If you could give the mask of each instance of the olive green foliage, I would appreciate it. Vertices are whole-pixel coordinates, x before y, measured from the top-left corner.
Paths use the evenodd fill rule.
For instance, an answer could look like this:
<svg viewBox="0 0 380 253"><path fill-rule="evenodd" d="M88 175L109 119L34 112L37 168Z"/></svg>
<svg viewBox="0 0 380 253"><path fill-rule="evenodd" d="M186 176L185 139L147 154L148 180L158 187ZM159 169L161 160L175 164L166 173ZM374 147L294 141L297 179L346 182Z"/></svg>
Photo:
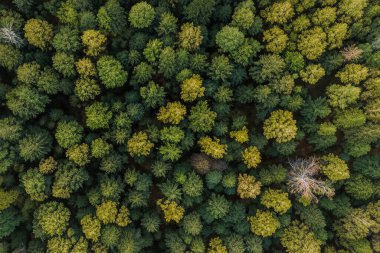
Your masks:
<svg viewBox="0 0 380 253"><path fill-rule="evenodd" d="M185 253L280 253L365 253L380 252L380 69L379 3L375 0L155 0L128 1L124 0L2 0L0 4L0 252L61 253L149 253L154 252Z"/></svg>

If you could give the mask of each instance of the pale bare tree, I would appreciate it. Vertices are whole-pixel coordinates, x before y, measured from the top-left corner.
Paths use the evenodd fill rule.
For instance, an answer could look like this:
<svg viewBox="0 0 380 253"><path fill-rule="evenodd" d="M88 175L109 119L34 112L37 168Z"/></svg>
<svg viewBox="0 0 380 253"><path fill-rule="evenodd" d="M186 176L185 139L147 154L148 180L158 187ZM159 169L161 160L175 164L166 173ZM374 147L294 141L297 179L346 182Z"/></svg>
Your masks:
<svg viewBox="0 0 380 253"><path fill-rule="evenodd" d="M13 24L11 23L7 23L9 24L5 24L5 26L0 28L0 41L2 41L6 43L11 44L16 47L18 48L22 46L23 44L23 40L18 34L13 27Z"/></svg>
<svg viewBox="0 0 380 253"><path fill-rule="evenodd" d="M296 194L304 198L318 202L318 196L325 195L328 197L332 197L334 194L334 189L329 186L326 182L318 177L321 169L320 166L320 162L319 158L312 157L305 159L297 159L289 162L290 170L287 184L291 193Z"/></svg>
<svg viewBox="0 0 380 253"><path fill-rule="evenodd" d="M346 61L355 61L361 58L362 54L363 54L363 50L359 48L355 45L351 45L349 46L344 48L341 52L342 55Z"/></svg>

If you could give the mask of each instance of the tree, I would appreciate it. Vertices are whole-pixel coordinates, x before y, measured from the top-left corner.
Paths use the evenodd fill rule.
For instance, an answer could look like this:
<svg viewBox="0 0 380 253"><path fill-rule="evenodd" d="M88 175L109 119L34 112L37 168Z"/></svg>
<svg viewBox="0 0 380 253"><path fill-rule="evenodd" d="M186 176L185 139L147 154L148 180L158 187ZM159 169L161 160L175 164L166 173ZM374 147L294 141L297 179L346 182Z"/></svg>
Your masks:
<svg viewBox="0 0 380 253"><path fill-rule="evenodd" d="M186 102L191 102L195 100L200 97L203 97L205 89L202 85L202 80L200 76L201 75L192 75L191 77L183 81L181 85L181 99Z"/></svg>
<svg viewBox="0 0 380 253"><path fill-rule="evenodd" d="M340 109L344 109L350 105L355 103L358 100L361 90L359 87L357 87L350 85L342 86L344 85L331 84L333 85L328 86L327 89L326 94L328 98L328 103L333 107L339 108Z"/></svg>
<svg viewBox="0 0 380 253"><path fill-rule="evenodd" d="M99 205L96 206L96 215L99 220L104 224L106 224L115 223L116 221L118 211L117 208L117 203L113 201L109 200L108 200L104 202L103 202Z"/></svg>
<svg viewBox="0 0 380 253"><path fill-rule="evenodd" d="M247 30L251 28L254 24L255 19L254 21L255 16L254 13L255 9L253 4L241 4L242 5L236 8L235 8L234 12L232 16L232 20L231 24L238 27L239 29L243 30ZM250 2L246 1L246 3Z"/></svg>
<svg viewBox="0 0 380 253"><path fill-rule="evenodd" d="M82 187L83 187L84 183L89 179L89 175L85 169L76 165L73 162L65 160L59 164L54 176L54 181L52 185L52 193L53 197L57 198L68 199Z"/></svg>
<svg viewBox="0 0 380 253"><path fill-rule="evenodd" d="M274 211L280 214L283 214L287 212L292 206L292 204L289 198L288 193L281 190L273 189L269 188L262 196L260 202L263 205L267 208L273 208Z"/></svg>
<svg viewBox="0 0 380 253"><path fill-rule="evenodd" d="M186 114L186 107L179 102L175 101L177 102L171 102L167 103L167 105L163 107L160 107L159 111L157 115L157 119L165 123L168 123L176 125L180 123L184 118Z"/></svg>
<svg viewBox="0 0 380 253"><path fill-rule="evenodd" d="M240 198L243 199L249 198L251 199L255 199L261 192L261 185L260 181L256 181L256 177L246 174L239 174L238 181L237 192Z"/></svg>
<svg viewBox="0 0 380 253"><path fill-rule="evenodd" d="M161 209L164 214L165 221L168 222L173 221L177 223L181 222L180 221L183 217L185 211L183 207L177 204L176 202L167 200L159 199L156 203Z"/></svg>
<svg viewBox="0 0 380 253"><path fill-rule="evenodd" d="M295 138L297 131L296 121L294 120L291 112L282 110L277 110L272 112L269 118L265 120L263 128L264 130L264 134L267 139L275 139L279 143L283 143L291 140Z"/></svg>
<svg viewBox="0 0 380 253"><path fill-rule="evenodd" d="M366 200L370 199L373 195L374 191L374 186L370 179L367 178L359 174L355 175L352 175L345 183L345 190L349 195L355 199L360 200Z"/></svg>
<svg viewBox="0 0 380 253"><path fill-rule="evenodd" d="M23 57L23 56L19 50L9 45L0 44L0 66L4 67L5 69L9 71L14 70L17 66L21 64Z"/></svg>
<svg viewBox="0 0 380 253"><path fill-rule="evenodd" d="M333 154L330 154L326 155L321 158L322 162L321 170L323 174L325 174L329 179L333 181L342 180L349 178L350 175L348 165L341 159L337 156Z"/></svg>
<svg viewBox="0 0 380 253"><path fill-rule="evenodd" d="M128 144L127 145L128 151L131 156L145 156L149 155L154 145L153 143L149 141L148 136L146 132L138 132L133 134L131 138L128 140Z"/></svg>
<svg viewBox="0 0 380 253"><path fill-rule="evenodd" d="M215 237L211 239L209 243L209 247L207 252L212 253L228 253L227 248L223 243L223 241L219 238L221 237Z"/></svg>
<svg viewBox="0 0 380 253"><path fill-rule="evenodd" d="M173 34L177 32L178 27L177 22L178 24L178 18L173 15L173 14L169 12L165 12L161 14L159 24L157 28L156 28L159 35L167 35L173 33Z"/></svg>
<svg viewBox="0 0 380 253"><path fill-rule="evenodd" d="M278 2L271 5L261 12L261 15L265 18L266 22L273 24L273 23L284 24L294 16L294 10L291 1L281 1L283 2Z"/></svg>
<svg viewBox="0 0 380 253"><path fill-rule="evenodd" d="M178 35L179 39L180 46L185 49L188 50L193 50L197 49L201 45L203 37L201 34L201 30L200 26L194 26L193 23L186 23L181 26L181 30Z"/></svg>
<svg viewBox="0 0 380 253"><path fill-rule="evenodd" d="M60 73L65 77L74 77L76 73L75 72L75 59L73 55L71 54L62 53L58 52L52 58L53 62L53 66L55 70L56 70Z"/></svg>
<svg viewBox="0 0 380 253"><path fill-rule="evenodd" d="M41 72L40 67L41 69L40 65L35 62L30 62L32 63L25 63L21 65L17 68L17 80L21 82L28 85L36 84L40 77Z"/></svg>
<svg viewBox="0 0 380 253"><path fill-rule="evenodd" d="M200 146L202 152L216 159L224 158L223 157L227 151L227 145L225 144L221 144L219 139L215 137L212 140L212 138L208 136L203 136L205 137L201 137L198 141L198 145Z"/></svg>
<svg viewBox="0 0 380 253"><path fill-rule="evenodd" d="M339 112L336 116L334 122L335 125L340 128L346 129L355 127L359 127L365 124L366 120L366 117L362 110L357 108L350 108Z"/></svg>
<svg viewBox="0 0 380 253"><path fill-rule="evenodd" d="M152 79L152 75L154 74L154 70L152 66L149 64L145 62L141 62L141 63L134 67L133 74L132 78L139 84L144 84L150 80Z"/></svg>
<svg viewBox="0 0 380 253"><path fill-rule="evenodd" d="M259 236L266 237L270 236L271 235L280 227L280 223L279 221L272 212L268 211L264 211L258 210L254 216L247 217L251 225L251 232Z"/></svg>
<svg viewBox="0 0 380 253"><path fill-rule="evenodd" d="M134 4L129 13L128 19L130 23L131 23L133 27L141 29L144 28L149 27L154 19L155 15L155 11L153 7L151 5L144 1Z"/></svg>
<svg viewBox="0 0 380 253"><path fill-rule="evenodd" d="M66 152L66 156L67 158L80 166L84 166L90 162L89 155L89 147L87 144L83 143L81 144L76 144L70 147Z"/></svg>
<svg viewBox="0 0 380 253"><path fill-rule="evenodd" d="M289 162L290 168L289 177L287 183L290 193L297 194L302 198L300 199L310 202L311 200L318 201L318 195L325 195L330 198L335 194L334 189L329 186L326 182L319 179L317 177L321 169L318 158L312 157L306 159L299 159Z"/></svg>
<svg viewBox="0 0 380 253"><path fill-rule="evenodd" d="M155 108L164 104L166 93L163 87L159 85L152 81L150 81L147 86L144 86L140 88L140 94L143 99L145 104L151 108Z"/></svg>
<svg viewBox="0 0 380 253"><path fill-rule="evenodd" d="M56 128L55 137L59 145L64 148L69 148L69 147L79 143L83 137L84 128L77 122L73 120L68 121L64 120L63 121L59 121Z"/></svg>
<svg viewBox="0 0 380 253"><path fill-rule="evenodd" d="M36 209L34 213L33 228L34 234L38 237L42 237L47 236L51 237L57 235L62 235L66 231L69 224L70 214L69 209L59 202L53 201L49 201L51 202L46 202L42 204Z"/></svg>
<svg viewBox="0 0 380 253"><path fill-rule="evenodd" d="M101 138L97 138L91 142L91 155L96 158L101 158L107 155L111 152L112 146L112 145L108 143L104 140Z"/></svg>
<svg viewBox="0 0 380 253"><path fill-rule="evenodd" d="M22 85L19 85L14 88L8 91L6 95L6 103L7 107L11 110L14 115L21 117L26 120L34 118L45 110L45 107L50 101L49 97L39 92L34 88Z"/></svg>
<svg viewBox="0 0 380 253"><path fill-rule="evenodd" d="M216 113L211 110L208 105L207 101L199 101L197 104L190 109L190 114L188 118L189 118L190 124L189 128L193 131L196 132L204 132L206 133L211 131L213 126L214 126L216 117Z"/></svg>
<svg viewBox="0 0 380 253"><path fill-rule="evenodd" d="M296 220L295 220L286 228L284 230L280 239L281 244L285 248L287 252L298 253L305 252L316 253L321 252L321 247L320 249L321 244L322 244L320 240L316 239L314 233L310 231L310 229L304 224Z"/></svg>
<svg viewBox="0 0 380 253"><path fill-rule="evenodd" d="M5 238L11 234L21 222L22 221L22 217L18 212L16 209L11 207L4 210L0 210L0 237L1 239Z"/></svg>
<svg viewBox="0 0 380 253"><path fill-rule="evenodd" d="M219 80L224 81L229 77L231 76L233 69L233 67L230 62L228 57L227 57L223 55L218 55L220 56L215 56L212 60L211 66L210 67L209 76L214 80Z"/></svg>
<svg viewBox="0 0 380 253"><path fill-rule="evenodd" d="M229 136L230 134L230 138L232 138L236 141L240 143L245 143L249 141L248 130L245 126L240 130L234 131L230 131Z"/></svg>
<svg viewBox="0 0 380 253"><path fill-rule="evenodd" d="M68 26L62 26L59 30L59 31L54 37L52 43L53 46L57 51L69 53L73 53L77 52L80 48L81 46L80 42L79 31L78 30Z"/></svg>
<svg viewBox="0 0 380 253"><path fill-rule="evenodd" d="M108 128L109 126L109 121L110 121L112 117L112 113L113 112L109 111L109 107L104 103L100 102L95 102L89 106L88 105L85 109L86 119L86 126L93 130L97 129Z"/></svg>
<svg viewBox="0 0 380 253"><path fill-rule="evenodd" d="M325 74L325 71L323 67L319 64L309 64L305 69L300 71L300 75L303 81L309 84L313 85L317 83Z"/></svg>
<svg viewBox="0 0 380 253"><path fill-rule="evenodd" d="M243 44L244 40L244 34L236 27L229 26L225 26L216 34L215 41L217 45L218 45L222 52L232 52L238 48Z"/></svg>
<svg viewBox="0 0 380 253"><path fill-rule="evenodd" d="M356 0L352 1L346 0L342 0L344 1L339 2L338 9L338 16L339 14L343 16L342 19L343 20L347 22L351 22L357 20L362 17L364 8L368 5L368 1L364 0Z"/></svg>
<svg viewBox="0 0 380 253"><path fill-rule="evenodd" d="M189 214L184 216L182 223L185 233L190 234L188 235L196 236L200 234L202 230L203 226L199 214L195 212Z"/></svg>
<svg viewBox="0 0 380 253"><path fill-rule="evenodd" d="M101 93L101 89L97 83L96 80L89 78L81 78L76 81L74 91L81 101L86 101L94 99L97 96Z"/></svg>
<svg viewBox="0 0 380 253"><path fill-rule="evenodd" d="M327 41L329 45L329 49L333 49L342 47L343 43L343 41L348 35L348 25L345 23L338 23L334 25L327 30Z"/></svg>
<svg viewBox="0 0 380 253"><path fill-rule="evenodd" d="M48 190L48 186L46 181L42 173L39 172L38 169L30 169L22 176L21 180L25 189L26 193L30 195L31 199L38 201L43 201L47 199L49 194Z"/></svg>
<svg viewBox="0 0 380 253"><path fill-rule="evenodd" d="M107 37L97 30L90 29L83 32L83 34L81 37L82 43L85 47L84 51L86 55L91 56L98 56L101 52L105 50L106 48Z"/></svg>
<svg viewBox="0 0 380 253"><path fill-rule="evenodd" d="M39 90L43 91L48 94L51 95L57 94L60 90L61 89L60 84L59 76L58 74L53 68L49 67L45 67L40 76L37 82L36 86L37 86Z"/></svg>
<svg viewBox="0 0 380 253"><path fill-rule="evenodd" d="M318 8L313 15L311 19L312 19L313 23L318 26L327 27L333 23L336 19L336 8L327 6L327 7L322 8Z"/></svg>
<svg viewBox="0 0 380 253"><path fill-rule="evenodd" d="M149 62L153 64L155 64L159 59L161 52L163 49L163 43L161 40L157 39L151 39L146 45L146 46L144 49L143 54L148 61Z"/></svg>
<svg viewBox="0 0 380 253"><path fill-rule="evenodd" d="M288 37L284 31L280 28L277 26L275 26L270 29L264 31L264 34L263 41L267 43L266 46L267 51L278 54L282 52L286 47L288 39Z"/></svg>
<svg viewBox="0 0 380 253"><path fill-rule="evenodd" d="M98 60L97 64L97 68L101 82L105 85L106 88L115 88L123 86L126 82L128 77L128 72L124 70L121 63L113 57L111 56L103 56Z"/></svg>
<svg viewBox="0 0 380 253"><path fill-rule="evenodd" d="M259 165L261 161L261 157L260 152L257 147L253 146L249 146L251 147L247 147L242 153L242 156L244 164L249 168L255 168Z"/></svg>
<svg viewBox="0 0 380 253"><path fill-rule="evenodd" d="M97 75L97 72L95 64L89 58L85 57L80 59L74 64L76 65L76 69L78 73L81 77L85 77L85 78L89 77L93 77Z"/></svg>
<svg viewBox="0 0 380 253"><path fill-rule="evenodd" d="M230 209L230 204L228 200L222 195L220 195L212 194L208 200L207 203L206 207L207 215L210 215L212 219L221 219L225 217L228 213Z"/></svg>
<svg viewBox="0 0 380 253"><path fill-rule="evenodd" d="M216 1L214 0L193 0L190 2L184 8L184 12L186 19L190 20L195 23L198 24L208 24L213 13L215 9Z"/></svg>
<svg viewBox="0 0 380 253"><path fill-rule="evenodd" d="M86 238L95 242L96 242L99 240L101 231L101 224L99 220L97 218L90 214L88 214L84 216L83 217L80 221L81 227L82 225L82 230Z"/></svg>
<svg viewBox="0 0 380 253"><path fill-rule="evenodd" d="M359 64L347 64L344 68L344 69L340 71L335 75L345 84L349 84L357 85L361 82L366 79L369 73L369 69L366 67Z"/></svg>
<svg viewBox="0 0 380 253"><path fill-rule="evenodd" d="M98 22L100 28L113 35L117 35L122 33L123 29L126 25L126 16L124 8L120 5L119 1L115 0L108 0L105 4L105 5L100 8L97 14L97 18Z"/></svg>
<svg viewBox="0 0 380 253"><path fill-rule="evenodd" d="M24 27L24 35L30 44L43 50L47 49L51 42L53 37L53 25L49 24L47 21L39 19L29 19L26 23Z"/></svg>
<svg viewBox="0 0 380 253"><path fill-rule="evenodd" d="M34 161L38 160L42 158L48 153L50 152L52 145L52 139L50 135L47 131L38 129L37 129L27 135L19 141L19 153L20 157L26 161Z"/></svg>
<svg viewBox="0 0 380 253"><path fill-rule="evenodd" d="M300 51L306 58L310 60L314 60L318 58L322 55L325 50L327 46L327 36L325 32L320 27L316 27L309 30L304 31L300 36L297 42L297 47Z"/></svg>

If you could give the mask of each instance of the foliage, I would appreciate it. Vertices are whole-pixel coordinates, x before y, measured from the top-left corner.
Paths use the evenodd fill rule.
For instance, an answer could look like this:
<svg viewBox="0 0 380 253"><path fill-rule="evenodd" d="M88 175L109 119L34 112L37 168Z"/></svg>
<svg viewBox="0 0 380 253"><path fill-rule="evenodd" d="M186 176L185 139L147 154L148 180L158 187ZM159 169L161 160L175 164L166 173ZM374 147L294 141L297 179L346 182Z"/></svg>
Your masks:
<svg viewBox="0 0 380 253"><path fill-rule="evenodd" d="M280 223L273 213L269 211L264 211L258 210L255 215L255 216L248 217L248 219L251 225L251 232L259 236L266 237L267 237L273 234L280 225Z"/></svg>
<svg viewBox="0 0 380 253"><path fill-rule="evenodd" d="M275 139L279 143L283 143L291 140L295 138L297 131L296 121L294 120L291 112L282 110L278 110L272 112L269 118L264 121L264 134L267 139Z"/></svg>
<svg viewBox="0 0 380 253"><path fill-rule="evenodd" d="M181 252L222 252L241 253L284 252L365 253L380 251L379 153L380 137L380 45L379 28L380 10L377 1L361 0L245 0L237 1L203 0L128 1L124 0L49 0L45 1L3 0L0 7L0 252L102 253Z"/></svg>

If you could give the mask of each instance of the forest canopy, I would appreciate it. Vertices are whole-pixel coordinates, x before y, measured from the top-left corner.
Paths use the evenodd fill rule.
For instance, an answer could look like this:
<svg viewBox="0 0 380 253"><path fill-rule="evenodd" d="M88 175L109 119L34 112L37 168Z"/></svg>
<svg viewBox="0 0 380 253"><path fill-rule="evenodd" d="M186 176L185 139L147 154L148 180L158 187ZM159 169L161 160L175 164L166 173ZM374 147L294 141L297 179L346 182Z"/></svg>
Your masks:
<svg viewBox="0 0 380 253"><path fill-rule="evenodd" d="M378 0L58 0L1 0L0 5L0 253L108 253L228 253L380 253L380 4Z"/></svg>

